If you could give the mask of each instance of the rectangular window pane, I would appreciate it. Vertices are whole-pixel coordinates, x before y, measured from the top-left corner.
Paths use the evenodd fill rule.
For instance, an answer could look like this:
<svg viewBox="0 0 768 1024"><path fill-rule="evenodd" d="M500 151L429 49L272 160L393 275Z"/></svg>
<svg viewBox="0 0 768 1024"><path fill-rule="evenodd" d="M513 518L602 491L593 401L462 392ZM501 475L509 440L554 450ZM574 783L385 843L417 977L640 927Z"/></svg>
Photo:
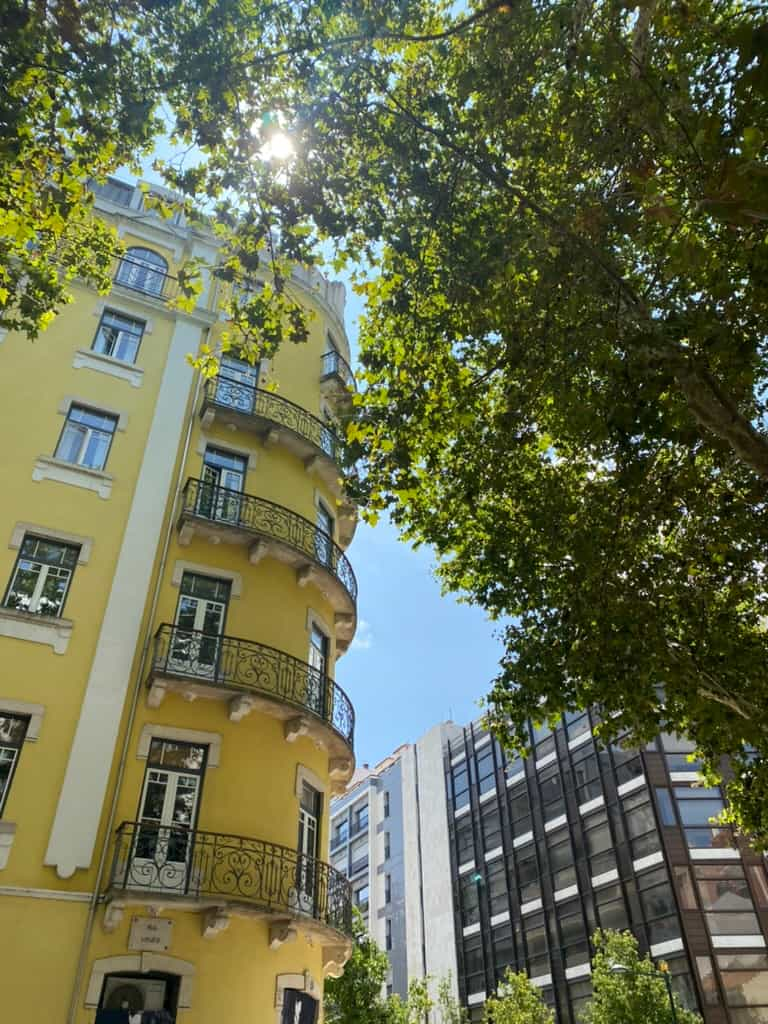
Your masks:
<svg viewBox="0 0 768 1024"><path fill-rule="evenodd" d="M674 826L676 821L672 799L668 788L661 787L657 787L655 791L661 823L666 826Z"/></svg>
<svg viewBox="0 0 768 1024"><path fill-rule="evenodd" d="M696 956L696 964L701 984L704 994L704 1000L706 1005L717 1005L719 1001L718 991L711 958L707 956Z"/></svg>
<svg viewBox="0 0 768 1024"><path fill-rule="evenodd" d="M721 979L725 993L726 1003L730 1006L768 1005L768 972L738 972L722 971Z"/></svg>
<svg viewBox="0 0 768 1024"><path fill-rule="evenodd" d="M749 875L752 882L753 892L755 893L757 905L762 908L768 908L768 877L764 868L760 865L748 866Z"/></svg>
<svg viewBox="0 0 768 1024"><path fill-rule="evenodd" d="M705 916L711 935L760 935L761 931L756 914L752 913L709 913Z"/></svg>
<svg viewBox="0 0 768 1024"><path fill-rule="evenodd" d="M100 470L104 467L112 438L117 425L117 417L73 404L69 410L65 426L55 453L56 458L92 469Z"/></svg>
<svg viewBox="0 0 768 1024"><path fill-rule="evenodd" d="M689 909L693 910L697 909L696 899L690 871L686 866L677 866L673 869L681 907L684 909Z"/></svg>
<svg viewBox="0 0 768 1024"><path fill-rule="evenodd" d="M112 310L105 310L92 346L93 351L127 362L134 363L145 326L145 323Z"/></svg>

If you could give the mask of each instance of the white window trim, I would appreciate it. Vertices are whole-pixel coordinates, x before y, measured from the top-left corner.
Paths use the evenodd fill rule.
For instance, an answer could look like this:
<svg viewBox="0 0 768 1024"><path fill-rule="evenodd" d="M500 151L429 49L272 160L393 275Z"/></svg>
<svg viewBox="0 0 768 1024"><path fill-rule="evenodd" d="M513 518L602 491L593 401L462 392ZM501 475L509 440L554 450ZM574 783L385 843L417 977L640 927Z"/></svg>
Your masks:
<svg viewBox="0 0 768 1024"><path fill-rule="evenodd" d="M72 405L80 405L98 412L106 413L117 418L116 431L125 432L128 425L128 413L124 410L120 410L100 403L94 404L93 400L78 396L66 395L60 401L57 411L67 419Z"/></svg>
<svg viewBox="0 0 768 1024"><path fill-rule="evenodd" d="M248 472L256 468L258 457L256 452L231 444L225 441L221 441L217 438L212 438L201 430L196 447L196 451L201 457L205 456L207 448L216 448L238 456L246 460Z"/></svg>
<svg viewBox="0 0 768 1024"><path fill-rule="evenodd" d="M17 714L29 717L29 722L23 742L36 742L39 736L46 709L44 705L31 703L7 698L0 697L0 713Z"/></svg>
<svg viewBox="0 0 768 1024"><path fill-rule="evenodd" d="M51 646L55 654L60 655L66 654L74 623L68 619L43 616L32 613L21 612L0 606L0 636Z"/></svg>
<svg viewBox="0 0 768 1024"><path fill-rule="evenodd" d="M184 572L196 573L231 581L230 597L239 598L242 593L242 573L225 570L219 567L181 560L176 560L174 564L171 579L171 586L180 587Z"/></svg>
<svg viewBox="0 0 768 1024"><path fill-rule="evenodd" d="M302 787L305 782L314 789L325 796L327 791L327 785L314 771L299 762L296 767L295 796L300 799L302 792Z"/></svg>
<svg viewBox="0 0 768 1024"><path fill-rule="evenodd" d="M84 999L85 1008L97 1008L102 991L105 977L109 973L123 972L146 973L153 970L176 975L180 977L178 1000L178 1009L191 1009L193 987L196 970L194 963L166 955L145 952L137 954L114 956L94 960Z"/></svg>
<svg viewBox="0 0 768 1024"><path fill-rule="evenodd" d="M137 759L146 760L149 754L150 746L153 739L165 739L196 744L203 744L208 746L208 756L206 762L206 768L216 768L220 764L222 741L222 735L218 733L186 729L151 723L147 723L143 727L139 737L136 755Z"/></svg>
<svg viewBox="0 0 768 1024"><path fill-rule="evenodd" d="M76 350L73 359L72 366L75 370L83 368L106 374L118 379L124 380L136 389L143 385L144 369L132 363L89 349L80 348Z"/></svg>
<svg viewBox="0 0 768 1024"><path fill-rule="evenodd" d="M325 619L311 607L307 607L306 618L306 631L310 635L313 627L314 626L324 634L329 639L329 643L334 641L334 632Z"/></svg>
<svg viewBox="0 0 768 1024"><path fill-rule="evenodd" d="M29 533L45 539L56 540L80 546L77 564L82 565L88 564L94 543L94 538L71 533L29 522L17 522L14 526L8 546L10 549L19 550L22 544L25 535Z"/></svg>
<svg viewBox="0 0 768 1024"><path fill-rule="evenodd" d="M284 999L284 993L286 989L293 989L303 992L319 1002L320 998L320 988L308 970L300 974L280 974L276 976L275 1002L276 1018L277 1024L281 1021Z"/></svg>
<svg viewBox="0 0 768 1024"><path fill-rule="evenodd" d="M14 841L17 828L15 823L5 820L0 820L0 871L6 868Z"/></svg>
<svg viewBox="0 0 768 1024"><path fill-rule="evenodd" d="M332 539L338 544L338 509L335 501L329 499L316 488L313 490L313 500L316 511L322 509L331 518L333 525Z"/></svg>
<svg viewBox="0 0 768 1024"><path fill-rule="evenodd" d="M32 473L32 481L39 482L45 480L50 480L96 492L103 499L107 499L111 496L113 481L113 476L101 470L97 470L50 456L40 455L35 461Z"/></svg>

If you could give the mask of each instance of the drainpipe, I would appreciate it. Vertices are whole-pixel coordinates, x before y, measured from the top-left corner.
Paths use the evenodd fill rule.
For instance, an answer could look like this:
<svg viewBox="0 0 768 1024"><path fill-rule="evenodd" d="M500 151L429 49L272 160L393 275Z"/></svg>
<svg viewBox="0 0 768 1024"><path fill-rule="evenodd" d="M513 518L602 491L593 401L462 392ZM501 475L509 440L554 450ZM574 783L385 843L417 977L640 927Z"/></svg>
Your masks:
<svg viewBox="0 0 768 1024"><path fill-rule="evenodd" d="M139 700L142 690L147 658L152 640L154 623L161 585L164 575L175 518L173 512L169 517L163 540L160 563L157 572L144 634L140 659L124 734L102 847L99 857L96 877L89 904L79 955L66 1024L75 1024L79 999L96 912L100 901L100 892L115 823L119 796L124 776ZM175 507L182 484L190 443L195 414L198 404L202 378L198 372L187 424L182 453L173 489L173 503ZM207 343L211 328L206 328L204 338Z"/></svg>

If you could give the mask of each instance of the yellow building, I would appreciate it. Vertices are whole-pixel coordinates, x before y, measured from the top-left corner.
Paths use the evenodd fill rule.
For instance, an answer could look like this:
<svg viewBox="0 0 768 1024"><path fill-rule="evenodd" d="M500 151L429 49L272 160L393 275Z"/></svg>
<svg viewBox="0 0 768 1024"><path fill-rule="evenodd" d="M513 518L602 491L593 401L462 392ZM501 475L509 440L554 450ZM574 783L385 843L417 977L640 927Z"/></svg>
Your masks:
<svg viewBox="0 0 768 1024"><path fill-rule="evenodd" d="M324 978L339 971L349 952L351 912L349 884L325 862L329 800L352 775L354 712L344 692L332 682L335 662L352 640L356 623L356 580L344 550L352 538L356 512L344 498L333 422L347 399L349 349L343 326L344 287L297 269L289 286L312 314L308 345L284 347L270 363L253 367L228 355L217 378L203 382L185 359L204 341L214 345L222 324L216 282L209 279L194 313L170 308L177 267L190 256L215 262L216 240L199 228L143 211L140 189L112 181L98 190L96 209L114 224L127 249L107 298L75 285L75 300L36 343L10 334L0 340L4 448L0 513L0 980L3 1020L40 1024L126 1021L142 1009L144 1022L302 1024L319 1021Z"/></svg>

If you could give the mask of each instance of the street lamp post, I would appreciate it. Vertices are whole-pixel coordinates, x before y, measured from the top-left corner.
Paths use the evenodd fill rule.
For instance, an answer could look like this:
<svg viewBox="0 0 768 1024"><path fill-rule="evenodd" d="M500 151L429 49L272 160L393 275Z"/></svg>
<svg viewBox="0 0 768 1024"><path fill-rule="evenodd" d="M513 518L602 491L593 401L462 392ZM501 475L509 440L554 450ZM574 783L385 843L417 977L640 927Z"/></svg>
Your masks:
<svg viewBox="0 0 768 1024"><path fill-rule="evenodd" d="M657 966L654 965L655 972L662 975L664 979L670 1004L672 1024L678 1024L678 1019L671 979L668 965L665 961L661 961ZM624 974L629 972L628 968L621 964L611 964L611 970L615 973L619 973Z"/></svg>

